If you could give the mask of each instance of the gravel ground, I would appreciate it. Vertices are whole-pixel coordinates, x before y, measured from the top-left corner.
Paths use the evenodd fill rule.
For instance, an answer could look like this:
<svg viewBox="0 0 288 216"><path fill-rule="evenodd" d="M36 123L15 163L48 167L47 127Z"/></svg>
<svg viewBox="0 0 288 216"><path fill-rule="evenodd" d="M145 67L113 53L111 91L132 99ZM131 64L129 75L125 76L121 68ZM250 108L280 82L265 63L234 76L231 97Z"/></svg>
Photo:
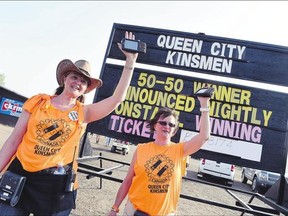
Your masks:
<svg viewBox="0 0 288 216"><path fill-rule="evenodd" d="M221 215L226 216L242 215L241 211L232 210L214 205L212 203L216 203L236 207L236 199L239 199L248 204L251 195L235 191L232 189L251 192L251 183L243 184L240 181L241 167L236 167L235 179L232 187L226 187L222 182L216 181L213 179L206 179L205 181L197 179L198 160L191 158L187 173L187 179L183 179L181 194L193 198L191 199L181 198L178 207L178 215L194 215L217 216ZM113 203L120 184L119 182L97 177L92 177L88 179L86 174L78 172L79 184L78 194L76 202L76 209L71 211L71 216L98 216L107 215ZM136 146L132 145L131 144L129 153L126 156L119 153L112 153L109 146L106 147L105 140L102 136L98 143L96 142L95 136L89 136L89 141L91 145L89 156L90 160L80 162L95 167L101 167L105 169L110 169L114 167L121 167L113 170L111 175L104 175L106 176L121 180L125 177L128 169L128 165L122 165L121 162L129 164ZM4 142L12 131L12 128L6 126L0 125L0 149ZM251 204L268 208L271 208L255 197ZM116 160L117 162L110 161L97 158L100 154L106 158ZM122 215L124 206L126 200L125 199L120 207L120 211L118 215ZM246 213L243 215L252 215L247 213ZM232 191L232 195L228 193ZM94 157L92 160L90 156Z"/></svg>
<svg viewBox="0 0 288 216"><path fill-rule="evenodd" d="M236 167L235 181L232 187L225 186L223 182L213 179L197 180L198 160L191 158L187 172L187 179L183 179L181 194L197 199L204 200L204 202L181 198L178 207L178 215L204 215L208 216L231 215L241 215L242 212L220 207L207 203L209 201L231 206L236 207L236 197L247 203L251 197L251 195L232 190L234 189L243 191L251 192L251 183L245 184L240 182L241 167ZM87 174L79 173L79 187L77 201L77 207L72 213L73 216L104 215L106 216L114 202L117 191L121 183L96 177L88 179L86 178ZM97 144L94 137L90 137L89 141L90 141L93 151L94 156L101 154L103 157L126 163L130 163L133 153L137 146L131 145L130 150L128 155L123 155L119 152L113 153L110 150L111 146L106 146L105 141L102 137ZM118 179L123 179L128 171L128 166L124 166L113 170L111 177L114 177ZM121 165L120 163L102 160L102 167L107 169ZM100 159L93 159L82 163L100 167ZM255 197L252 204L266 207L270 207ZM123 210L126 198L120 207L119 215L123 214ZM245 213L245 215L250 215L252 214ZM228 193L232 191L232 195Z"/></svg>

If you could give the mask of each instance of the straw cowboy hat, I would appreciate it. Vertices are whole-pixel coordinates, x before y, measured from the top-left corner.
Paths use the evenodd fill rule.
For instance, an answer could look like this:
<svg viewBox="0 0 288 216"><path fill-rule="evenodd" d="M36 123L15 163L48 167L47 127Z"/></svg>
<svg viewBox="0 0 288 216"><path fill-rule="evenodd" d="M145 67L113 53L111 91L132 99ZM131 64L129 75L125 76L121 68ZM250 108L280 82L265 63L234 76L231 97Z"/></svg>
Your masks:
<svg viewBox="0 0 288 216"><path fill-rule="evenodd" d="M94 89L98 87L98 88L102 86L102 80L91 77L90 74L91 70L89 62L88 62L84 60L79 60L74 63L70 60L68 59L64 59L59 63L57 67L56 74L57 81L60 86L64 84L64 75L65 75L71 72L76 72L81 74L88 78L90 81L86 90L84 93L88 93Z"/></svg>

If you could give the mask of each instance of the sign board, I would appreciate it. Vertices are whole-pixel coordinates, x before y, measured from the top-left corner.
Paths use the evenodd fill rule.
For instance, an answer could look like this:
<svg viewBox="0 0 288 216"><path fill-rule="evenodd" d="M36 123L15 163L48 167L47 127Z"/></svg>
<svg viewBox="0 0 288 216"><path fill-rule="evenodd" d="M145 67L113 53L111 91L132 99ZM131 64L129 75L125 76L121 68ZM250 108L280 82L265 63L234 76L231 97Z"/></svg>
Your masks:
<svg viewBox="0 0 288 216"><path fill-rule="evenodd" d="M147 54L139 54L137 62L143 63L143 67L135 69L125 101L121 103L117 109L102 120L88 124L87 131L135 143L141 143L153 140L153 135L148 132L145 121L153 117L159 107L168 107L178 111L180 118L180 129L173 138L174 143L189 139L199 131L200 105L194 94L198 89L206 85L214 87L215 91L210 103L211 129L211 139L193 156L202 157L224 162L278 172L286 165L287 145L288 94L279 92L241 85L236 82L232 84L221 81L221 77L227 77L288 86L288 75L285 70L288 66L288 48L284 47L204 35L143 27L118 24L114 24L100 77L103 81L103 86L95 92L94 103L112 95L120 77L124 66L108 63L106 58L124 60L124 56L115 44L123 38L126 30L134 33L136 38L147 43ZM218 81L198 78L168 71L171 68L219 76ZM157 69L147 69L144 64L161 66L161 70Z"/></svg>
<svg viewBox="0 0 288 216"><path fill-rule="evenodd" d="M233 39L220 37L210 36L203 34L197 34L160 29L126 25L114 24L108 48L107 58L122 59L123 61L124 57L116 44L123 38L125 31L133 31L136 35L136 39L147 43L147 54L138 56L137 62L146 64L186 70L190 71L222 76L225 77L256 81L284 86L288 86L288 75L287 71L288 65L288 47L260 43Z"/></svg>
<svg viewBox="0 0 288 216"><path fill-rule="evenodd" d="M9 99L4 97L1 97L0 106L0 113L3 114L12 116L19 117L22 112L22 110L23 102L18 101L13 99Z"/></svg>

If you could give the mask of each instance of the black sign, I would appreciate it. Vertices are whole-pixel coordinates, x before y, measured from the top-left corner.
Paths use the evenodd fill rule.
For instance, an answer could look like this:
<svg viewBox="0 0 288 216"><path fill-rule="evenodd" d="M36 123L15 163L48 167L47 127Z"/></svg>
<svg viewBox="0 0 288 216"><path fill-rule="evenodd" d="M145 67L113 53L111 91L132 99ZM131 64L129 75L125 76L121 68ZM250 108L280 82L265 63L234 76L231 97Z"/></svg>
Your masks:
<svg viewBox="0 0 288 216"><path fill-rule="evenodd" d="M288 78L284 68L288 66L288 48L270 45L202 35L141 27L115 24L112 31L100 78L102 79L104 84L96 93L94 100L96 102L112 95L121 75L122 66L106 63L106 58L122 59L123 55L115 45L123 38L125 30L131 31L136 34L135 38L147 43L147 54L139 54L137 62L166 67L160 71L143 68L135 68L132 80L125 100L107 117L99 121L89 124L87 130L91 132L135 143L141 143L153 140L153 134L150 134L145 121L153 117L160 107L167 107L172 108L179 112L180 128L172 141L177 142L188 140L199 131L200 108L199 103L194 93L201 88L207 85L213 87L215 91L210 103L211 129L211 139L193 156L202 157L224 162L278 172L282 172L282 168L286 166L287 146L288 94L265 89L255 88L257 86L246 86L213 80L203 79L177 73L167 72L165 68L175 68L217 75L271 83L287 85ZM191 67L192 59L206 62L200 67ZM184 59L191 58L189 67L183 65Z"/></svg>
<svg viewBox="0 0 288 216"><path fill-rule="evenodd" d="M288 65L288 47L267 44L206 35L152 28L128 25L114 24L113 29L113 34L109 46L110 47L108 57L116 59L124 59L123 54L119 50L117 44L121 41L126 30L135 33L137 39L147 43L147 54L141 54L138 58L137 62L146 64L193 71L203 73L228 77L262 82L279 85L288 86L288 75L287 71Z"/></svg>

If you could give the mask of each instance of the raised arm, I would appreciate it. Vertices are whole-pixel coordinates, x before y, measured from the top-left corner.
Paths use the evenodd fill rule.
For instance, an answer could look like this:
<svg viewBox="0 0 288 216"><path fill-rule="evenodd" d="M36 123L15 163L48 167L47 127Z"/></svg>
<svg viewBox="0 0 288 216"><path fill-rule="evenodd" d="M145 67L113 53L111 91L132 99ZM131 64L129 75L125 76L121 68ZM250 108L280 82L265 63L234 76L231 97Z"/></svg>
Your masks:
<svg viewBox="0 0 288 216"><path fill-rule="evenodd" d="M196 135L190 140L184 143L184 157L192 154L199 150L205 142L209 139L210 135L210 124L209 109L202 109L205 111L201 111L200 126L200 130L198 134ZM210 98L208 97L198 97L198 98L200 102L201 108L209 108L209 102Z"/></svg>
<svg viewBox="0 0 288 216"><path fill-rule="evenodd" d="M126 94L133 74L134 66L135 63L138 56L138 53L133 53L127 52L123 50L120 43L118 43L118 47L123 53L126 57L126 60L119 83L118 83L113 95L103 100L93 104L87 105L84 107L85 119L84 121L87 123L97 120L98 120L106 116L114 110L121 102L125 100ZM131 39L135 40L135 35L132 34L132 32L125 32L125 38Z"/></svg>
<svg viewBox="0 0 288 216"><path fill-rule="evenodd" d="M22 140L25 132L26 132L28 120L30 116L30 112L29 114L26 110L23 110L17 122L13 131L4 144L0 152L0 173L5 168L10 161L12 157L15 153L17 149L17 148Z"/></svg>

